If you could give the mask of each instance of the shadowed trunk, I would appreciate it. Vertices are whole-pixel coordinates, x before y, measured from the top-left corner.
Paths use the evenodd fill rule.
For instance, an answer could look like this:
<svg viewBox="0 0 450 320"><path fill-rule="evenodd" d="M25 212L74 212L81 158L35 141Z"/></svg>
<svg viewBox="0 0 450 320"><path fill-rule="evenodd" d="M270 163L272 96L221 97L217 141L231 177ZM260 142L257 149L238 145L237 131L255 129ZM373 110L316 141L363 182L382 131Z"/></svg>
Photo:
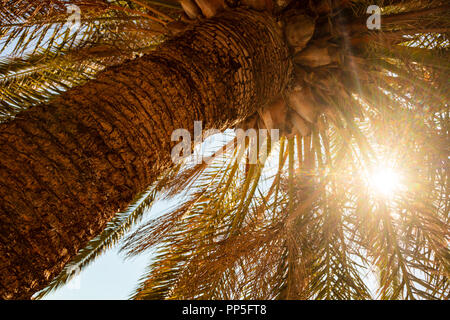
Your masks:
<svg viewBox="0 0 450 320"><path fill-rule="evenodd" d="M183 128L192 130L194 121L202 119L204 128L221 128L246 115L271 100L283 90L290 78L291 68L286 49L274 20L266 14L234 11L224 13L163 44L153 53L102 72L97 79L64 94L49 104L37 106L19 114L16 118L0 126L0 297L8 299L29 298L49 282L89 239L101 232L107 221L119 211L124 210L136 194L145 190L165 168L170 167L171 134L174 129Z"/></svg>

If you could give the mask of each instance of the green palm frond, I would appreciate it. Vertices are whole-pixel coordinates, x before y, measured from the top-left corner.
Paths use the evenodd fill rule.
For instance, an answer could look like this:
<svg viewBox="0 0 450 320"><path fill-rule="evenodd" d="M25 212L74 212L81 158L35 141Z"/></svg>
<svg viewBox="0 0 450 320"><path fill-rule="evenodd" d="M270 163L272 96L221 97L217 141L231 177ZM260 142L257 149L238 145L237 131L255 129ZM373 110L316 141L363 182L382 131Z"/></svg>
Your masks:
<svg viewBox="0 0 450 320"><path fill-rule="evenodd" d="M106 67L131 59L135 54L142 54L153 49L159 40L155 39L139 47L126 47L105 42L70 50L61 50L57 53L51 54L40 51L21 58L7 58L0 60L0 121L5 120L19 112L31 106L48 101L53 97L70 88L83 83L87 80L94 78L97 73Z"/></svg>
<svg viewBox="0 0 450 320"><path fill-rule="evenodd" d="M70 87L80 84L89 79L95 74L96 66L91 62L92 68L87 68L89 61L81 61L77 62L61 58L53 59L48 55L34 54L21 59L7 58L0 61L0 121L8 119L23 110L33 105L48 101L51 97L56 95Z"/></svg>
<svg viewBox="0 0 450 320"><path fill-rule="evenodd" d="M69 49L103 36L107 38L115 31L123 28L126 23L145 23L147 17L136 14L131 14L127 11L121 11L120 9L132 10L125 4L118 5L107 1L92 0L88 1L18 1L20 5L28 5L25 7L9 5L4 7L5 11L1 11L4 21L11 21L0 25L0 38L2 51L9 47L12 55L20 55L44 48L49 52L54 52L60 49ZM77 5L80 9L80 25L76 28L70 28L69 19L70 15L67 11L68 4ZM147 26L151 28L152 22L147 22Z"/></svg>
<svg viewBox="0 0 450 320"><path fill-rule="evenodd" d="M85 1L58 1L54 0L42 1L5 1L6 3L0 10L2 21L0 25L0 52L6 55L1 59L0 82L0 121L5 120L22 110L34 105L46 102L54 96L93 77L106 66L117 64L147 52L163 40L166 32L164 25L180 12L170 1L162 12L143 1L130 2L93 0ZM81 13L80 26L72 30L68 24L69 14L66 9L69 4L78 5Z"/></svg>

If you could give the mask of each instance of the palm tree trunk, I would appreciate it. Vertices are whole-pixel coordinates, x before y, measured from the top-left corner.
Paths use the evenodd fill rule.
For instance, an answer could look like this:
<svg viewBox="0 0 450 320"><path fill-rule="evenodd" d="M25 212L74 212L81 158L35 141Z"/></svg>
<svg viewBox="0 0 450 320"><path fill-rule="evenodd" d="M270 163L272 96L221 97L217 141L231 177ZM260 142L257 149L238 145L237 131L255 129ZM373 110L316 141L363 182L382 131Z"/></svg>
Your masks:
<svg viewBox="0 0 450 320"><path fill-rule="evenodd" d="M202 120L204 128L222 128L247 115L277 96L287 84L291 75L291 67L284 42L275 21L267 14L233 10L219 15L166 42L153 53L104 71L97 78L80 87L70 90L48 104L37 106L19 114L16 118L0 125L0 297L7 299L27 299L47 284L85 243L99 233L114 214L124 209L137 194L145 190L163 170L171 165L171 132L179 127L193 130L193 121Z"/></svg>

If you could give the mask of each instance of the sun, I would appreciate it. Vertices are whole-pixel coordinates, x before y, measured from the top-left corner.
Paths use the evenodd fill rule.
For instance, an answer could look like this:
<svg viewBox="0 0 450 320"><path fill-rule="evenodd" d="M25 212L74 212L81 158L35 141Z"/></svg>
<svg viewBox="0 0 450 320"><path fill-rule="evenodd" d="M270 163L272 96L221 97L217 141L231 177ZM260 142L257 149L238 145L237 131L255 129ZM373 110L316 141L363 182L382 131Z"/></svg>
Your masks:
<svg viewBox="0 0 450 320"><path fill-rule="evenodd" d="M395 194L399 190L401 186L401 178L399 173L395 169L388 167L381 167L381 166L372 171L369 177L369 183L376 191L378 193L385 196L391 196Z"/></svg>

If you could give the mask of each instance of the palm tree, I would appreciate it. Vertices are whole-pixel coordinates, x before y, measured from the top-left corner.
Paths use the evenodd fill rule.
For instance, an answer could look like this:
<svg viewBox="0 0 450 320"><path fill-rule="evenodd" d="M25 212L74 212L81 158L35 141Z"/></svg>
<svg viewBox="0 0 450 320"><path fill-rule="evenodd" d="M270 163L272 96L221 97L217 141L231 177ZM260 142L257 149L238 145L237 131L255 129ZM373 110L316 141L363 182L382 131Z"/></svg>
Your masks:
<svg viewBox="0 0 450 320"><path fill-rule="evenodd" d="M313 299L365 299L374 297L364 276L368 272L378 275L377 298L440 299L449 298L448 159L448 94L450 9L443 1L377 1L382 13L380 31L366 26L368 1L259 1L181 0L180 4L165 0L73 0L2 0L0 36L9 55L0 63L1 218L0 243L0 291L3 299L29 298L41 289L38 298L67 282L77 271L120 240L154 201L190 190L181 206L139 227L125 242L123 249L130 256L151 249L157 252L133 297L139 299ZM236 137L200 164L172 164L172 131L183 127L192 133L195 120L201 120L205 128L280 129L281 140L259 136L261 158L255 163L248 160L254 144L250 138L239 144ZM76 4L82 11L79 29L67 28L68 4ZM384 174L383 187L376 191L376 171ZM385 184L397 174L399 181Z"/></svg>

